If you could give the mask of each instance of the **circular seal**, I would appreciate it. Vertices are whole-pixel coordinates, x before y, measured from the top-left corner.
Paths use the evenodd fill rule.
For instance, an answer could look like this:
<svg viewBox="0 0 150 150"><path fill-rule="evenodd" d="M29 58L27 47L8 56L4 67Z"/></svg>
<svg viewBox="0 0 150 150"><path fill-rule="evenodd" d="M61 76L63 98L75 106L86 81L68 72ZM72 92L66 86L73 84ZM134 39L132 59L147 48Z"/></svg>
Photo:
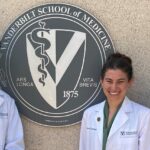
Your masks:
<svg viewBox="0 0 150 150"><path fill-rule="evenodd" d="M29 119L39 124L53 126L63 126L75 124L81 121L83 112L86 108L92 105L103 101L104 97L99 81L101 69L106 59L114 50L112 42L108 34L102 24L95 19L94 17L84 10L72 5L64 4L46 4L31 9L20 16L9 26L2 39L0 54L1 58L0 60L1 66L0 70L1 84L4 90L16 99L16 102L20 112Z"/></svg>

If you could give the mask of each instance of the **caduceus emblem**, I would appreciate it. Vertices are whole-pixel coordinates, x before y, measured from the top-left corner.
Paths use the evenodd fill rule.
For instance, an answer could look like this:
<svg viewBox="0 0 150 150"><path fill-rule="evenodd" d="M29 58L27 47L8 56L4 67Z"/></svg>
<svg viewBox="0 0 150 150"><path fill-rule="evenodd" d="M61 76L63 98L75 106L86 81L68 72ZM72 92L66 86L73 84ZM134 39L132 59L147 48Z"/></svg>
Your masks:
<svg viewBox="0 0 150 150"><path fill-rule="evenodd" d="M47 76L47 72L45 71L45 67L48 66L48 65L50 61L50 59L46 51L47 50L49 49L51 45L50 42L49 40L48 42L48 40L44 38L44 33L48 33L49 35L50 31L49 29L45 29L45 23L43 22L39 22L40 28L37 28L32 31L31 37L32 41L36 44L37 42L37 45L35 49L35 53L41 60L41 64L38 65L38 70L41 74L41 77L39 78L39 82L43 84L43 86L45 85L45 81L44 81ZM41 35L38 35L39 34Z"/></svg>
<svg viewBox="0 0 150 150"><path fill-rule="evenodd" d="M62 85L62 81L60 85L60 82L65 74L66 75L67 70L72 63L75 57L80 50L81 54L81 63L77 68L76 72L78 72L77 78L74 77L74 81L72 83L72 88L69 84L68 89L75 90L79 81L79 80L82 70L84 62L86 39L86 34L82 32L72 30L58 29L54 29L46 28L46 23L44 22L38 22L38 27L34 28L31 32L26 35L26 39L27 51L28 62L32 78L40 94L47 103L55 109L57 109L63 105L68 99L62 96L63 92L62 89L63 89ZM57 92L61 88L61 92L57 93ZM64 86L67 87L67 85Z"/></svg>

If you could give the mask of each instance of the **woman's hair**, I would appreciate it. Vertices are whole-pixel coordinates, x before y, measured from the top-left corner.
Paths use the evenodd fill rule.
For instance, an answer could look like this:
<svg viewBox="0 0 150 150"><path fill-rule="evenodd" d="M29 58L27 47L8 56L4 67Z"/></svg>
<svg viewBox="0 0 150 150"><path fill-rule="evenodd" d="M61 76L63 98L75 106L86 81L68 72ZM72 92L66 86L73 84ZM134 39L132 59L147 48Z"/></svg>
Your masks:
<svg viewBox="0 0 150 150"><path fill-rule="evenodd" d="M101 71L101 78L103 81L106 71L109 69L119 69L126 73L128 77L128 80L131 80L133 76L132 59L127 56L123 54L116 52L118 53L111 54L107 59Z"/></svg>

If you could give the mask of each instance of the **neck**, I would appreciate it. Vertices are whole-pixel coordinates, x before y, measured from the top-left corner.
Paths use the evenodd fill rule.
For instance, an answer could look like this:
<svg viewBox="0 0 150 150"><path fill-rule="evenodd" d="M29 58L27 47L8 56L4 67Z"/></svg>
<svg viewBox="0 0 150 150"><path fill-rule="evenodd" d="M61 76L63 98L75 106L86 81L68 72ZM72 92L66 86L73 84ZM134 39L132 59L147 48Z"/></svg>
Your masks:
<svg viewBox="0 0 150 150"><path fill-rule="evenodd" d="M118 107L122 102L122 100L107 100L108 102L109 107L109 111L116 111Z"/></svg>

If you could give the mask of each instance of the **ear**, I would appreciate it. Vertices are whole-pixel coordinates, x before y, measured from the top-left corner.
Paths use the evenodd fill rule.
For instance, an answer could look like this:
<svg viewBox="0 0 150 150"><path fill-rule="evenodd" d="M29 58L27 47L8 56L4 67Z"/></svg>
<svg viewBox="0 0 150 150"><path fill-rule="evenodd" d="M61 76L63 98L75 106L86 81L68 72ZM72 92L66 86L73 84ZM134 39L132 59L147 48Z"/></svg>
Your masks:
<svg viewBox="0 0 150 150"><path fill-rule="evenodd" d="M131 87L132 86L134 82L134 78L132 78L129 82L129 87Z"/></svg>
<svg viewBox="0 0 150 150"><path fill-rule="evenodd" d="M102 85L103 84L103 80L101 78L100 80L100 84Z"/></svg>

